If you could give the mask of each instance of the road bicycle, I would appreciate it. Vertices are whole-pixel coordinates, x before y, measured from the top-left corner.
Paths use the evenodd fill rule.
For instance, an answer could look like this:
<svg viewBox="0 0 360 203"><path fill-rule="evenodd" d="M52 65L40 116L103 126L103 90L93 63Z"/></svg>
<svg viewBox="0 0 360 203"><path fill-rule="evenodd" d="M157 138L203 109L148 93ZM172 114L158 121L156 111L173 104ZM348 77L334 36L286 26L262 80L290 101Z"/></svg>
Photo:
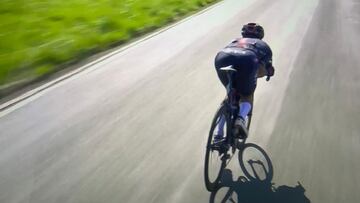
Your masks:
<svg viewBox="0 0 360 203"><path fill-rule="evenodd" d="M228 162L235 153L237 148L240 151L245 144L246 138L240 138L235 136L234 129L234 124L238 114L239 110L239 106L236 97L236 92L233 86L233 76L238 71L232 67L234 66L230 66L226 67L220 68L220 70L226 73L229 82L226 88L227 92L227 96L221 104L214 117L211 126L208 138L206 147L205 162L204 173L205 183L207 190L212 191L217 190L222 173ZM220 142L215 142L215 131L218 131L219 123L225 124L222 133L224 137ZM247 129L249 130L251 122L252 113L250 113L246 119Z"/></svg>

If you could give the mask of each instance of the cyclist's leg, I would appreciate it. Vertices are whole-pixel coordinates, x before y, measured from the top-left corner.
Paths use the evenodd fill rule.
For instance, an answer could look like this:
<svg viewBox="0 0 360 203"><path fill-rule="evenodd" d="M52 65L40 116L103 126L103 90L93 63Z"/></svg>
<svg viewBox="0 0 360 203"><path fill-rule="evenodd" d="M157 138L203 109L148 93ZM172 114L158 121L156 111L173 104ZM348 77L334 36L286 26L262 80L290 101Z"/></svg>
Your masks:
<svg viewBox="0 0 360 203"><path fill-rule="evenodd" d="M254 91L249 95L240 95L239 106L240 107L239 116L240 117L244 119L250 114L251 114L253 107L253 101Z"/></svg>
<svg viewBox="0 0 360 203"><path fill-rule="evenodd" d="M246 117L251 111L253 103L253 95L256 88L257 82L257 74L260 66L256 56L253 52L249 51L246 54L240 57L239 58L241 62L241 66L240 69L239 74L236 79L236 88L240 95L241 95L239 103L240 108L239 115L240 118L245 119Z"/></svg>
<svg viewBox="0 0 360 203"><path fill-rule="evenodd" d="M238 118L235 121L235 127L236 131L235 131L239 136L243 138L248 136L248 128L249 126L247 122L246 121L248 117L252 110L253 100L253 96L254 90L252 93L248 95L244 95L242 94L240 95L239 106Z"/></svg>
<svg viewBox="0 0 360 203"><path fill-rule="evenodd" d="M223 139L224 137L224 126L225 128L226 119L224 115L222 115L219 119L218 123L214 131L215 136L214 134L215 141L219 141Z"/></svg>
<svg viewBox="0 0 360 203"><path fill-rule="evenodd" d="M257 58L254 53L250 51L242 52L242 55L238 57L239 59L239 67L236 78L236 83L235 85L238 93L240 94L239 109L238 117L235 122L235 126L236 132L238 132L240 136L247 136L247 128L245 120L251 111L253 102L253 94L256 88L257 74L259 66Z"/></svg>
<svg viewBox="0 0 360 203"><path fill-rule="evenodd" d="M233 64L235 59L233 55L228 54L224 52L219 52L215 58L215 66L217 73L218 76L223 85L226 87L229 81L225 73L219 70L220 68L232 65ZM224 128L226 120L224 116L222 116L218 122L218 124L215 131L215 138L220 139L222 139L224 136L223 131L224 133Z"/></svg>

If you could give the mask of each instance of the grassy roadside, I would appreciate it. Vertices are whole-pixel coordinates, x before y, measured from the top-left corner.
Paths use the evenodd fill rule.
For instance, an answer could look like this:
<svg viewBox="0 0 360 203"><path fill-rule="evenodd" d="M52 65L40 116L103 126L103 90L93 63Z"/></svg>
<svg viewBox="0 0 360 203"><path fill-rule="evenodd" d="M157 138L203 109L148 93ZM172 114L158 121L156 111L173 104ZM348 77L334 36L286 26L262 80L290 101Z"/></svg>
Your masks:
<svg viewBox="0 0 360 203"><path fill-rule="evenodd" d="M113 46L126 42L133 38L165 25L218 0L69 0L65 1L59 0L1 0L0 5L0 98L2 88L23 81L28 81L43 77L59 70L66 64L78 61L98 52L106 50Z"/></svg>

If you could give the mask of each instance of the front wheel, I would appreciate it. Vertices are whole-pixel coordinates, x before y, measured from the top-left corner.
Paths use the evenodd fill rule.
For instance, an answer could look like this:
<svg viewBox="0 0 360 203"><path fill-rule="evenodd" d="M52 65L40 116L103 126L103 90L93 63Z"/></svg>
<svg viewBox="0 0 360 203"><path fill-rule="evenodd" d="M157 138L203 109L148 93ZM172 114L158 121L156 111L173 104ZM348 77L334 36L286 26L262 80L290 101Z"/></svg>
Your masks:
<svg viewBox="0 0 360 203"><path fill-rule="evenodd" d="M216 113L211 125L206 147L205 162L204 172L205 184L208 191L215 191L218 187L221 176L223 170L226 166L226 162L228 158L228 152L227 144L225 138L223 143L214 143L214 138L216 133L222 133L222 135L227 135L227 129L229 126L229 122L227 122L228 119L226 115L226 108L223 104ZM223 124L223 130L219 129L219 125Z"/></svg>

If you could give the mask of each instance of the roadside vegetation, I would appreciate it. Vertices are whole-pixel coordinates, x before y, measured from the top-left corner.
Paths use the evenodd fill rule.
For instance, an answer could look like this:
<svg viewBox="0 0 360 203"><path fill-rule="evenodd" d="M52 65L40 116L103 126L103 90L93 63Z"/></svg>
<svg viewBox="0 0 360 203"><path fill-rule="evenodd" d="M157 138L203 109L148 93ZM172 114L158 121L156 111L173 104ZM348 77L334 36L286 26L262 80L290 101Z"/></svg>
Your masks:
<svg viewBox="0 0 360 203"><path fill-rule="evenodd" d="M4 87L11 83L43 77L64 67L68 64L85 58L92 54L108 49L114 45L118 45L140 35L165 25L201 8L218 0L65 0L0 0L0 87Z"/></svg>

